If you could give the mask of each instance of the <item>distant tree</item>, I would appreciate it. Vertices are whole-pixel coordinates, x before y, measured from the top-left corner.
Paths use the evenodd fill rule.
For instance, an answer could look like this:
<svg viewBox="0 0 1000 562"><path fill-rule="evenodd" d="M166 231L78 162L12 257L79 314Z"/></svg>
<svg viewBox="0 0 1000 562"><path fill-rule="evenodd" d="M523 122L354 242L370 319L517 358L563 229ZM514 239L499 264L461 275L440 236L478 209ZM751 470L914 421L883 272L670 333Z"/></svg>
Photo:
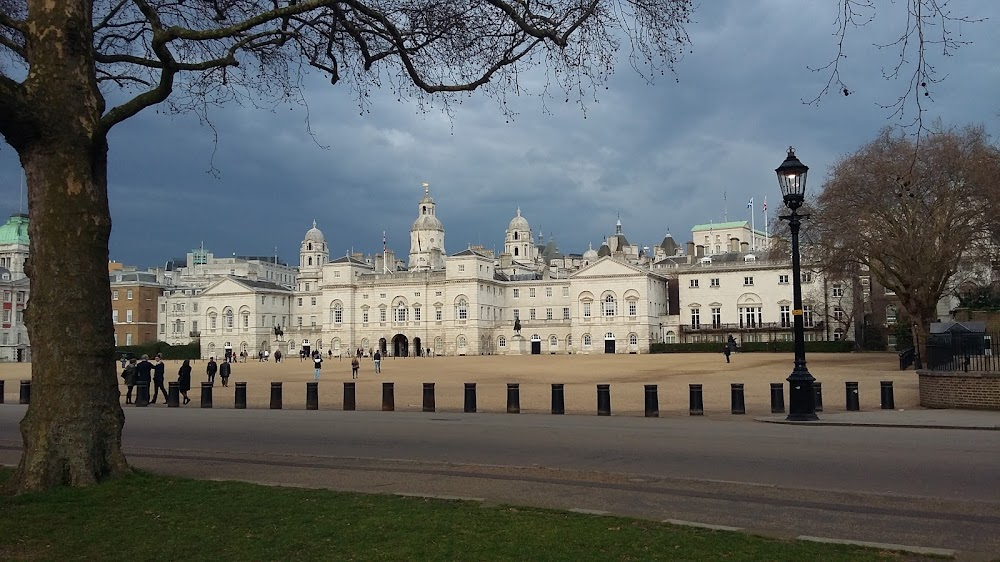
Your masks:
<svg viewBox="0 0 1000 562"><path fill-rule="evenodd" d="M835 268L866 268L883 287L893 291L917 327L919 347L924 348L930 324L936 319L936 303L956 285L960 263L966 270L970 264L989 260L993 250L988 227L995 213L1000 187L1000 151L990 141L982 127L971 126L960 129L946 128L917 141L886 128L876 139L836 163L814 206L810 237L819 261Z"/></svg>
<svg viewBox="0 0 1000 562"><path fill-rule="evenodd" d="M27 178L30 219L30 304L25 316L33 349L31 405L20 425L25 447L11 487L20 492L65 484L85 486L129 469L119 442L124 421L113 363L113 332L107 264L111 223L107 193L108 131L148 107L163 103L171 111L194 111L203 115L208 107L228 103L299 99L302 74L311 68L326 74L332 84L346 83L365 109L369 89L389 89L402 96L447 103L476 88L499 100L521 90L520 73L529 68L546 74L545 93L581 102L611 74L623 43L631 65L649 79L671 68L688 39L685 29L691 13L691 0L554 0L548 1L364 0L0 0L0 132L18 154Z"/></svg>

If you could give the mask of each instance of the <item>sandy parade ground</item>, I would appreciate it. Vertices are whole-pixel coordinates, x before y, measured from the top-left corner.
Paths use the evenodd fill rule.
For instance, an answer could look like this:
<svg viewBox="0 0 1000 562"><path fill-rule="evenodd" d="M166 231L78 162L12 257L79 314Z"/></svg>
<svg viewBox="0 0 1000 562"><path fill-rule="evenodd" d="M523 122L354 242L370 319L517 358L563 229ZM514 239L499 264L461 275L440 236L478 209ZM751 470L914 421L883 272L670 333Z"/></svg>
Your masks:
<svg viewBox="0 0 1000 562"><path fill-rule="evenodd" d="M382 375L375 375L371 359L363 358L355 392L358 410L381 410L383 382L394 382L395 410L421 411L424 383L434 382L437 412L462 412L464 401L464 383L477 382L477 405L480 412L506 412L507 383L520 383L521 413L549 413L551 405L551 383L564 383L566 414L596 415L597 384L610 383L612 415L642 415L644 410L644 384L657 384L660 416L688 415L689 383L702 384L706 416L730 416L731 383L744 383L747 415L770 414L770 383L784 382L786 407L788 387L786 379L792 368L792 354L756 353L734 354L729 365L722 354L685 354L488 356L389 358L382 361ZM913 409L918 405L917 376L913 370L899 371L896 353L816 353L807 356L809 370L823 386L823 405L826 412L845 411L845 381L859 382L861 410L880 409L880 380L893 380L896 409ZM246 381L248 408L269 408L271 381L283 382L283 408L305 409L306 382L315 380L311 361L297 357L277 363L252 361L234 364L229 387L224 389L218 376L212 393L215 408L233 408L235 400L235 381ZM341 409L343 405L343 383L351 381L350 359L324 359L319 389L319 409ZM30 379L30 364L0 363L0 379L5 380L5 403L18 403L20 381ZM200 408L200 383L206 380L204 359L193 363L191 403L184 408ZM168 361L166 381L175 381L180 361ZM126 388L121 386L123 405ZM165 408L162 402L150 407Z"/></svg>

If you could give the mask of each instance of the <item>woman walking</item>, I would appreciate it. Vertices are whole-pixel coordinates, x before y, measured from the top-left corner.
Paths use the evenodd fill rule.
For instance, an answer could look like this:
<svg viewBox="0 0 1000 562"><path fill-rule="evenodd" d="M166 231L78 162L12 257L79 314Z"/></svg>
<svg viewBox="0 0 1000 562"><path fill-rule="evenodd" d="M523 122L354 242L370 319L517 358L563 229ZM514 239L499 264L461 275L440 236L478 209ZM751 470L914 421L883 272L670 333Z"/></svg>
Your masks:
<svg viewBox="0 0 1000 562"><path fill-rule="evenodd" d="M178 381L179 391L183 398L183 404L189 404L190 400L187 394L191 386L191 372L192 370L189 359L184 359L183 363L178 372Z"/></svg>

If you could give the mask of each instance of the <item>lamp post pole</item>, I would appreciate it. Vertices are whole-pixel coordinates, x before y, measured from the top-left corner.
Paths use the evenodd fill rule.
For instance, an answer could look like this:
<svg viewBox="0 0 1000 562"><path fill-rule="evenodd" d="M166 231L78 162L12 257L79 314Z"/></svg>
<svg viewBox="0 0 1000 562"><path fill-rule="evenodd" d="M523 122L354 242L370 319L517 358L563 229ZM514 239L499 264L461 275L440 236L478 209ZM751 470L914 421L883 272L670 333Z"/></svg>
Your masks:
<svg viewBox="0 0 1000 562"><path fill-rule="evenodd" d="M801 285L799 235L801 220L809 216L797 212L803 201L807 168L795 156L794 149L790 147L785 161L776 170L786 206L791 210L790 214L778 217L789 222L792 240L792 263L793 285L794 369L787 379L789 383L789 413L786 419L790 421L814 421L818 420L815 410L814 378L809 372L806 366L804 338L804 324Z"/></svg>

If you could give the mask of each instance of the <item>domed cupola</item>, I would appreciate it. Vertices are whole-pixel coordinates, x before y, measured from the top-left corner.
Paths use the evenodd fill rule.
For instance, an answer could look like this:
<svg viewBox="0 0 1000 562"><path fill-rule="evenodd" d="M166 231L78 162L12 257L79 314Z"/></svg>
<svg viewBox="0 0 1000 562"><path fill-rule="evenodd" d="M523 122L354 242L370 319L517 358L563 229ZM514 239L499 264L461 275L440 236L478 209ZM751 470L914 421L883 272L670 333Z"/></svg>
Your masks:
<svg viewBox="0 0 1000 562"><path fill-rule="evenodd" d="M316 221L314 219L312 228L307 231L300 247L300 269L306 270L311 269L318 270L322 265L328 261L328 250L323 233L317 227Z"/></svg>
<svg viewBox="0 0 1000 562"><path fill-rule="evenodd" d="M444 237L445 233L443 225L436 215L436 204L429 194L429 184L423 183L425 193L418 204L418 216L411 227L410 232L411 244L408 268L413 271L439 270L445 267L444 259L445 255Z"/></svg>
<svg viewBox="0 0 1000 562"><path fill-rule="evenodd" d="M532 235L532 231L528 222L521 214L520 208L517 208L516 215L510 222L505 235L505 253L510 254L514 260L524 263L532 262L535 259L537 252Z"/></svg>
<svg viewBox="0 0 1000 562"><path fill-rule="evenodd" d="M592 244L588 243L588 250L584 252L582 257L585 265L588 265L598 260L598 252L592 248Z"/></svg>
<svg viewBox="0 0 1000 562"><path fill-rule="evenodd" d="M598 257L608 257L612 255L611 249L607 239L605 239L597 253Z"/></svg>

